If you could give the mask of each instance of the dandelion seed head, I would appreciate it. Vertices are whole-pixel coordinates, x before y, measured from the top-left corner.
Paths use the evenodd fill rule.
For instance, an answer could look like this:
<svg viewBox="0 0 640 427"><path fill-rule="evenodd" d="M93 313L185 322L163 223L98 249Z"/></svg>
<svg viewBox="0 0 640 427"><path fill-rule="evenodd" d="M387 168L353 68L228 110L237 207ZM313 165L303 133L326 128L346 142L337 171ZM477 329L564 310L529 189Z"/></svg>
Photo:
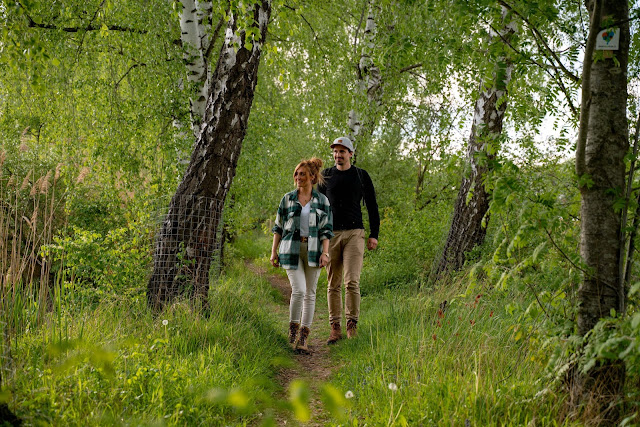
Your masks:
<svg viewBox="0 0 640 427"><path fill-rule="evenodd" d="M354 397L354 393L350 390L348 390L345 394L345 398L350 399Z"/></svg>
<svg viewBox="0 0 640 427"><path fill-rule="evenodd" d="M165 318L162 322L163 325L166 326L168 325L168 320L166 319Z"/></svg>
<svg viewBox="0 0 640 427"><path fill-rule="evenodd" d="M394 383L389 383L388 387L390 390L394 392L398 390L398 386Z"/></svg>

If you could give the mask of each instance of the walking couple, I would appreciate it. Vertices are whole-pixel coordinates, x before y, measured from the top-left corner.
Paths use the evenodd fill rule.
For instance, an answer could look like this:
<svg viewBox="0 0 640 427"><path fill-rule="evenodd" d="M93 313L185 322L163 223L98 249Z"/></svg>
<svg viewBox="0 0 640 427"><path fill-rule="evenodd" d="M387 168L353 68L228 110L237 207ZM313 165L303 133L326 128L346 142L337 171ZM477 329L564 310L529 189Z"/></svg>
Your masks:
<svg viewBox="0 0 640 427"><path fill-rule="evenodd" d="M348 137L339 137L331 145L335 166L322 170L323 161L315 157L301 162L296 167L293 174L296 189L284 195L279 205L273 230L274 235L270 260L273 266L285 268L292 288L289 319L289 341L295 350L304 353L309 353L308 339L315 309L316 288L322 266L327 268L328 280L327 292L331 330L327 343L333 344L342 338L342 285L344 279L346 330L348 338L355 338L360 307L360 295L359 282L363 263L365 236L360 203L363 199L369 215L370 233L366 246L370 250L377 248L380 221L374 188L369 174L351 163L355 148Z"/></svg>

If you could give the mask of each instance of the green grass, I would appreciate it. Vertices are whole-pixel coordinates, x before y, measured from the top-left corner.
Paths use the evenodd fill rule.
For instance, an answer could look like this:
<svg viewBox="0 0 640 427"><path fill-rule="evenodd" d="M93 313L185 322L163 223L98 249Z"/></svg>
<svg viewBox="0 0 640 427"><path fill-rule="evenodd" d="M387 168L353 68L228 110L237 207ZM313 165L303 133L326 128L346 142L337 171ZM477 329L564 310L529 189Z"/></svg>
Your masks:
<svg viewBox="0 0 640 427"><path fill-rule="evenodd" d="M84 308L57 305L44 326L23 332L12 340L12 364L3 363L4 397L11 408L30 425L269 425L275 413L298 411L311 391L308 385L293 382L291 394L295 396L289 403L281 400L283 393L274 375L280 367L293 361L285 339L287 318L274 314L281 298L275 289L245 268L242 257L254 257L256 264L282 274L282 270L268 267L269 236L255 235L240 237L229 251L232 263L211 289L211 313L207 318L186 303L178 303L154 318L144 306L144 299L125 298ZM527 307L527 295L484 289L479 282L473 294L465 293L466 281L459 279L439 288L417 292L414 286L387 287L388 276L383 283L369 283L380 274L363 275L363 295L358 339L342 341L330 350L335 369L328 385L317 387L328 411L332 414L330 425L473 425L563 425L563 398L551 391L540 393L547 388L545 365L548 351L537 338L508 307L516 303ZM318 286L318 306L326 304L326 274L322 274ZM329 333L326 319L315 318L312 333ZM441 301L450 301L445 312L438 312ZM365 261L365 269L375 268L375 263Z"/></svg>
<svg viewBox="0 0 640 427"><path fill-rule="evenodd" d="M544 355L536 348L530 348L530 341L518 337L513 328L514 320L504 309L506 301L498 295L477 295L452 297L454 289L449 288L420 294L396 290L363 298L358 340L342 341L331 354L342 367L335 375L334 385L353 394L350 412L351 421L360 425L503 425L557 425L562 402L555 396L537 395L544 386ZM439 303L446 298L451 302L444 313L439 312Z"/></svg>
<svg viewBox="0 0 640 427"><path fill-rule="evenodd" d="M510 294L491 289L479 290L484 284L477 284L473 293L467 292L467 281L459 279L435 289L427 289L417 292L412 284L391 288L388 284L402 279L373 271L380 263L366 262L361 285L363 295L358 339L344 340L332 348L331 355L334 365L339 367L330 380L331 384L341 394L333 400L346 412L344 417L334 418L333 425L453 425L457 426L516 425L563 425L563 399L549 387L545 368L549 350L543 348L536 333L529 334L531 324L526 324L507 307L515 305L528 306L530 295L514 291ZM318 285L318 304L326 304L326 278L323 274ZM314 328L321 333L329 329L315 318ZM253 244L267 250L267 245L254 235ZM443 300L450 302L444 313L438 311ZM257 263L267 267L266 255L262 254ZM343 397L348 392L354 396L348 399Z"/></svg>
<svg viewBox="0 0 640 427"><path fill-rule="evenodd" d="M264 413L280 404L271 397L279 390L273 378L276 369L290 360L284 334L268 307L275 302L275 295L267 283L247 272L239 264L230 268L229 272L214 286L211 297L212 313L208 319L185 303L179 303L154 318L141 303L123 302L102 303L97 309L87 309L50 318L44 327L26 332L13 341L12 362L4 373L5 391L10 392L9 405L27 424L82 425L243 425L253 421L260 412Z"/></svg>

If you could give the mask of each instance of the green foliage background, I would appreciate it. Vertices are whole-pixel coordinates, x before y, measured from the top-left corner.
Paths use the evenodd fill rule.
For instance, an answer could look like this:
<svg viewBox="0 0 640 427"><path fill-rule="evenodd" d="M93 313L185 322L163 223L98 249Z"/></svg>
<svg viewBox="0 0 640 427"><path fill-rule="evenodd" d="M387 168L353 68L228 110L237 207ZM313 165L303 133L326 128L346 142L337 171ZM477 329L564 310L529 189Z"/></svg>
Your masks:
<svg viewBox="0 0 640 427"><path fill-rule="evenodd" d="M254 422L258 413L292 409L266 397L274 391L273 375L288 356L278 321L257 308L274 298L265 284L241 272L241 258L264 260L278 199L293 188L292 170L301 159L319 155L331 166L330 141L347 132L348 111L355 108L374 123L374 130L359 141L357 164L369 172L375 184L382 219L379 250L366 254L362 292L366 313L361 340L335 351L336 360L355 360L339 372L325 390L327 406L350 423L393 424L475 420L480 426L512 419L512 424L569 422L555 397L557 381L574 356L576 294L583 268L579 256L580 201L572 165L578 82L538 64L550 62L523 23L510 51L517 65L508 90L507 119L494 170L484 184L493 191L487 238L462 271L438 282L431 276L447 235L453 203L466 166L465 149L477 94L495 70L489 59L506 48L487 37L500 18L500 8L491 1L379 1L373 7L379 22L372 57L384 80L381 104L372 106L358 89L356 65L360 59L367 1L275 1L248 130L224 215L230 243L226 271L213 286L214 316L205 320L180 303L166 314L167 327L144 310L144 294L157 224L186 167L193 143L188 104L193 88L186 81L178 17L179 3L164 0L0 1L0 233L6 248L19 245L18 254L33 265L48 265L46 289L24 275L10 292L3 287L3 355L13 352L21 358L2 357L2 397L26 419L54 423L128 423ZM637 377L640 358L637 271L634 261L628 312L600 325L589 340L582 366L620 357L627 363L629 388L624 409L630 423L637 419ZM577 3L516 1L512 4L560 55L568 74L580 75L585 9ZM637 84L638 33L632 32L629 85ZM629 91L630 128L637 113L637 92ZM444 325L436 312L444 298L451 304ZM2 258L3 284L7 282L9 260ZM341 397L347 389L357 396L350 404ZM637 185L627 208L633 218ZM224 15L226 4L216 4L215 17ZM391 381L399 387L399 394L386 388ZM487 357L486 371L478 368Z"/></svg>

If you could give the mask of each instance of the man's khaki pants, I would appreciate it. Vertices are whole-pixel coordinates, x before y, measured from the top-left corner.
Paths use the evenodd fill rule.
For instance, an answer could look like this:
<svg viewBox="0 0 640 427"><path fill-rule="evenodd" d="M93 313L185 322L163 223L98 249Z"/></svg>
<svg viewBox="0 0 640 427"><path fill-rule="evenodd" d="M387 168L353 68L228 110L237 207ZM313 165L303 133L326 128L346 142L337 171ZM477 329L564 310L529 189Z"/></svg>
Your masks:
<svg viewBox="0 0 640 427"><path fill-rule="evenodd" d="M334 236L330 241L329 253L331 262L327 265L328 283L328 288L327 292L329 313L329 319L330 323L341 322L342 314L342 284L344 278L345 290L345 314L347 320L358 320L360 305L360 293L359 282L363 264L365 233L363 229L334 231Z"/></svg>

